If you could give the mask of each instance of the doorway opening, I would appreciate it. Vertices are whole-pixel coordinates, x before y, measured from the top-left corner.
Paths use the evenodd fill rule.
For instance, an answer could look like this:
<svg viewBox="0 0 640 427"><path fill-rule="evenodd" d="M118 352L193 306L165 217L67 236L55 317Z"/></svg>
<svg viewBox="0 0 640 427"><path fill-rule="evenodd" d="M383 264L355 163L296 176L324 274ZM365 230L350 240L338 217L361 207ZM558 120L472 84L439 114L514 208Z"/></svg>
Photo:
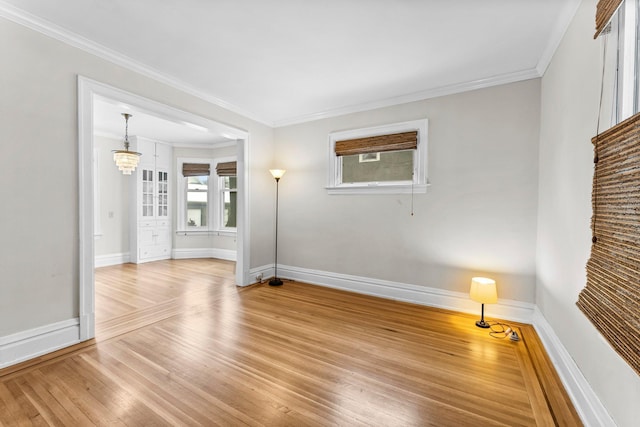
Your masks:
<svg viewBox="0 0 640 427"><path fill-rule="evenodd" d="M161 140L152 130L166 125L165 131L170 133L170 128L189 127L195 139L189 142L173 143L183 154L203 150L222 149L235 158L237 163L237 194L235 202L236 215L235 250L235 271L234 280L236 285L243 286L249 283L249 225L248 186L248 133L230 126L162 104L152 100L79 76L78 81L79 165L79 220L80 224L79 287L80 341L95 338L95 303L96 231L106 233L97 216L101 208L96 203L96 193L100 191L96 167L97 162L114 163L103 153L109 151L102 147L102 156L96 158L97 144L104 144L98 138L110 139L122 142L125 123L119 113L126 112L140 118L139 123L147 121L149 126L146 131L140 126L141 142ZM167 223L172 236L171 241L176 242L176 233L180 228L173 219ZM115 256L121 256L123 262L128 262L126 251L116 252ZM101 125L99 138L95 136L95 123L100 120ZM171 170L177 175L175 158L171 156ZM180 257L180 253L172 251L171 257L162 256L157 259ZM107 120L97 118L97 113L109 115ZM197 141L198 137L194 132L202 133L202 141ZM106 214L116 216L115 212L110 211ZM113 125L113 133L107 130ZM176 210L174 196L173 211ZM155 154L147 157L148 162ZM127 227L132 223L128 220Z"/></svg>

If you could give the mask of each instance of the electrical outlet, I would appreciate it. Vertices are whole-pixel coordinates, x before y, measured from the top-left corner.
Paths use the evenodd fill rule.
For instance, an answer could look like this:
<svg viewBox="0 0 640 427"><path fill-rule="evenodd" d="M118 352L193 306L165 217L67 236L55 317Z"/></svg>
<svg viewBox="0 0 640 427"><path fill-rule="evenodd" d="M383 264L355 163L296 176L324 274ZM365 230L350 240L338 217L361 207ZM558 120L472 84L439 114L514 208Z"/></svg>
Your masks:
<svg viewBox="0 0 640 427"><path fill-rule="evenodd" d="M262 273L258 273L260 274L257 274L255 278L256 278L256 281L261 283L263 278L263 274Z"/></svg>

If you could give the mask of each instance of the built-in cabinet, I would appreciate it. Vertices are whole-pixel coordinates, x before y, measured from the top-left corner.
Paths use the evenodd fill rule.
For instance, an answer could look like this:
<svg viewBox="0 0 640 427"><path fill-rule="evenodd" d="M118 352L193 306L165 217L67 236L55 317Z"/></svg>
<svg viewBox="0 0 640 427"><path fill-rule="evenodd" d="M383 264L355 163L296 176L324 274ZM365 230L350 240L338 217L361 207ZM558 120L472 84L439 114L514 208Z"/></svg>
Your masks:
<svg viewBox="0 0 640 427"><path fill-rule="evenodd" d="M131 137L131 149L142 153L139 164L135 172L135 177L132 181L130 211L130 262L139 263L171 258L172 245L170 192L170 182L175 179L171 176L172 152L172 146L139 137Z"/></svg>

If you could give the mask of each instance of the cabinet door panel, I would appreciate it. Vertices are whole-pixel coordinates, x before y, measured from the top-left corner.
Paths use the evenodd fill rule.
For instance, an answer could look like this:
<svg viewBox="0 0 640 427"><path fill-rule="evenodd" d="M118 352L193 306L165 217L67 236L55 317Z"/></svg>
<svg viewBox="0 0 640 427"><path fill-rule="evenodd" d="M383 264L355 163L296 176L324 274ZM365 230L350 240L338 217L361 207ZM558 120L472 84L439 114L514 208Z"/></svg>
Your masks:
<svg viewBox="0 0 640 427"><path fill-rule="evenodd" d="M172 242L170 212L169 181L173 158L173 150L171 146L140 138L132 137L132 146L142 153L140 164L136 173L136 179L131 187L133 192L132 196L131 215L135 215L130 233L132 261L136 263L169 258L171 257Z"/></svg>

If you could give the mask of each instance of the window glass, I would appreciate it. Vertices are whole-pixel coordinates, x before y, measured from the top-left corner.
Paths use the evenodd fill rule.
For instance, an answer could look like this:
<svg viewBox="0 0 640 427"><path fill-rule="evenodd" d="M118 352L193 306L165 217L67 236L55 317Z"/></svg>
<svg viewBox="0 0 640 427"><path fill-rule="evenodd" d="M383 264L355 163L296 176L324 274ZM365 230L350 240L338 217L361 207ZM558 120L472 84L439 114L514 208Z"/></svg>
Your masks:
<svg viewBox="0 0 640 427"><path fill-rule="evenodd" d="M220 178L221 184L222 215L221 218L223 228L235 228L236 226L237 189L237 178L226 176Z"/></svg>
<svg viewBox="0 0 640 427"><path fill-rule="evenodd" d="M208 182L209 177L207 176L187 177L187 227L203 227L207 226L208 210L208 191L209 187Z"/></svg>
<svg viewBox="0 0 640 427"><path fill-rule="evenodd" d="M640 68L638 17L638 10L639 0L626 0L622 4L610 22L607 30L603 31L604 57L603 83L602 108L601 112L603 120L599 132L618 123L639 112L639 103L640 87L638 79Z"/></svg>
<svg viewBox="0 0 640 427"><path fill-rule="evenodd" d="M413 179L413 167L415 150L402 150L377 153L359 154L346 156L342 156L342 183L383 182L410 181Z"/></svg>

